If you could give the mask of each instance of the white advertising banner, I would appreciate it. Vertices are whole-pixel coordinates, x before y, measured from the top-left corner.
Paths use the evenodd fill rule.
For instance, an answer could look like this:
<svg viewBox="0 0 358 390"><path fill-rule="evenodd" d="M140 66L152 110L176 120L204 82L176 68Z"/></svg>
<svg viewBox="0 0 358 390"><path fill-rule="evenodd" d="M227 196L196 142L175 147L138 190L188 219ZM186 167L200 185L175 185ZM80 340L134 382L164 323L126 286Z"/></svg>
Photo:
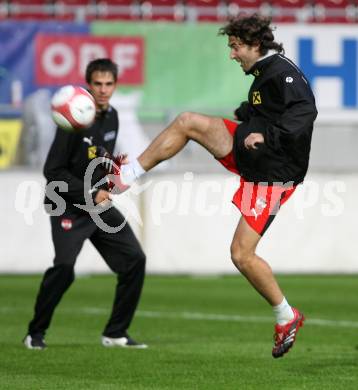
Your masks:
<svg viewBox="0 0 358 390"><path fill-rule="evenodd" d="M147 254L147 271L153 273L207 274L237 273L230 259L230 244L241 213L231 203L232 196L238 186L237 176L224 174L204 175L185 173L185 174L149 176L136 193L131 195L118 195L114 202L129 219ZM357 175L312 174L308 176L306 181L282 208L259 244L258 253L270 263L275 272L322 273L358 273L356 227L357 216L356 197L358 190ZM51 266L54 254L48 217L42 209L44 181L40 173L8 172L1 174L0 186L2 197L0 208L2 222L0 226L0 271L13 273L40 272ZM108 268L89 241L82 250L76 264L76 271L80 273L109 272Z"/></svg>

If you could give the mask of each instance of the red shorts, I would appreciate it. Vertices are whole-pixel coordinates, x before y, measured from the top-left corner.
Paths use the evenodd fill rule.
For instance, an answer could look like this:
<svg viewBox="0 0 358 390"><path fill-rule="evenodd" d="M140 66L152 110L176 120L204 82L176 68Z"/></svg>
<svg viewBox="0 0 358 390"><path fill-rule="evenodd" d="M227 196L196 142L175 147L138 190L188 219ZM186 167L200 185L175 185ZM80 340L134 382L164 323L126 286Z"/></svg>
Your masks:
<svg viewBox="0 0 358 390"><path fill-rule="evenodd" d="M281 206L286 202L296 189L296 186L291 184L289 186L281 185L268 185L264 183L256 183L250 182L241 177L240 180L240 186L234 195L232 202L237 206L248 224L259 234L262 236L270 225ZM234 173L240 174L236 166L233 153L231 152L225 157L218 160L225 168ZM224 122L230 134L234 136L238 124L225 118Z"/></svg>

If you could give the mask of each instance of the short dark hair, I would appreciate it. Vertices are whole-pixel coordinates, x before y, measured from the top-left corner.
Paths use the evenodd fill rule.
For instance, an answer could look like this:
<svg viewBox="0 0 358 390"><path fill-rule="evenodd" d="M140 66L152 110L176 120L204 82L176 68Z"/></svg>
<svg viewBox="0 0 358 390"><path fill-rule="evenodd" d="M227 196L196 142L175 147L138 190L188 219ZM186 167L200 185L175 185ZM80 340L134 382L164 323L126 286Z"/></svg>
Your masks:
<svg viewBox="0 0 358 390"><path fill-rule="evenodd" d="M219 35L223 35L234 36L241 39L240 40L244 43L250 46L259 45L259 50L261 55L266 55L270 49L277 51L279 53L284 52L283 44L274 41L273 29L270 25L271 23L271 19L266 17L261 16L255 13L255 14L248 16L242 15L231 19L227 25L219 29Z"/></svg>
<svg viewBox="0 0 358 390"><path fill-rule="evenodd" d="M106 72L111 72L116 83L117 82L118 72L118 68L117 64L112 61L111 59L107 58L99 58L89 62L86 68L85 77L87 83L89 84L91 83L92 75L95 71Z"/></svg>

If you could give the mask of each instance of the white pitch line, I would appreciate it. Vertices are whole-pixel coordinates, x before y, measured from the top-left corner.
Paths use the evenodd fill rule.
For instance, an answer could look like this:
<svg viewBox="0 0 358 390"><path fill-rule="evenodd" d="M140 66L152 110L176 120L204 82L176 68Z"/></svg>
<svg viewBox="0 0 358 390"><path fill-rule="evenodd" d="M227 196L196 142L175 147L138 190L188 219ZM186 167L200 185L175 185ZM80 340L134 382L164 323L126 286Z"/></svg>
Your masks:
<svg viewBox="0 0 358 390"><path fill-rule="evenodd" d="M139 317L153 318L176 319L208 321L239 322L246 323L273 323L275 317L263 316L253 316L233 315L195 312L184 312L150 311L138 310L135 315ZM308 325L331 327L354 328L358 328L358 322L356 321L309 318L304 323ZM109 309L94 307L87 307L75 310L71 309L59 308L59 311L67 313L80 313L94 315L105 315L109 313ZM0 307L0 313L5 313L22 311L23 312L29 308Z"/></svg>
<svg viewBox="0 0 358 390"><path fill-rule="evenodd" d="M153 318L180 319L193 320L216 321L241 322L248 323L258 322L263 323L273 323L273 317L263 316L253 316L231 315L206 313L192 312L167 312L149 311L137 310L136 315L140 317ZM320 326L335 327L358 328L358 322L343 320L331 320L310 318L305 321L305 324ZM100 314L107 313L106 310L94 308L83 308L83 312L90 314Z"/></svg>

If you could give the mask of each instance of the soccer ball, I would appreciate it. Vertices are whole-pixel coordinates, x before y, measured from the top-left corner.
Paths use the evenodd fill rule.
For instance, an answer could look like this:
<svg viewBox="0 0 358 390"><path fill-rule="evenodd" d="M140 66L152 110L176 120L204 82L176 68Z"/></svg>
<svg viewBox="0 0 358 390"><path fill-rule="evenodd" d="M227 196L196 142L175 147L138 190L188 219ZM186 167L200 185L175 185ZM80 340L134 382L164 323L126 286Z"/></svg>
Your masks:
<svg viewBox="0 0 358 390"><path fill-rule="evenodd" d="M55 93L51 101L52 116L56 124L61 128L68 131L84 129L92 124L95 118L96 112L95 101L91 94L82 87L69 85L61 88Z"/></svg>

